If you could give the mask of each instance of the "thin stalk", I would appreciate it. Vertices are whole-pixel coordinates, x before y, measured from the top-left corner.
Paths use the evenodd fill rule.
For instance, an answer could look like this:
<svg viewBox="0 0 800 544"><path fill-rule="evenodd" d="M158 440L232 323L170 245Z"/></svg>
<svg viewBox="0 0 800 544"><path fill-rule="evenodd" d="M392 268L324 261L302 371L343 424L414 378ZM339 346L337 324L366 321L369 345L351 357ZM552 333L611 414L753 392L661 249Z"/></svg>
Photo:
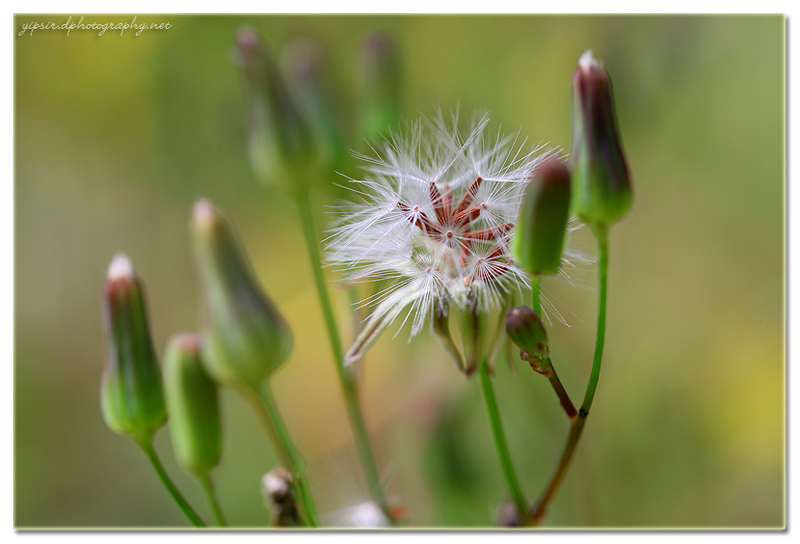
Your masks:
<svg viewBox="0 0 800 544"><path fill-rule="evenodd" d="M247 395L269 435L283 464L290 470L295 480L299 500L303 507L308 524L312 527L316 527L320 524L307 476L307 465L301 454L293 442L290 436L268 384L264 383L258 394L251 390Z"/></svg>
<svg viewBox="0 0 800 544"><path fill-rule="evenodd" d="M322 310L347 411L356 444L372 498L378 505L389 520L393 520L385 494L368 435L364 418L360 407L357 378L344 364L344 355L337 324L324 276L309 195L306 189L298 189L296 199L300 213L304 236L318 296Z"/></svg>
<svg viewBox="0 0 800 544"><path fill-rule="evenodd" d="M489 420L493 438L498 455L502 471L513 500L524 523L527 519L528 511L528 505L512 463L500 416L498 407L488 367L488 363L485 358L479 366L479 374L486 412Z"/></svg>
<svg viewBox="0 0 800 544"><path fill-rule="evenodd" d="M532 308L535 314L541 318L542 318L541 310L540 291L540 277L538 274L534 274L531 279L531 283L532 293L531 292Z"/></svg>
<svg viewBox="0 0 800 544"><path fill-rule="evenodd" d="M572 423L566 444L558 464L551 478L531 512L531 518L534 524L538 524L544 517L546 509L556 492L566 473L584 427L597 388L603 351L606 318L607 283L608 261L608 229L602 226L593 230L598 241L600 257L599 270L599 297L597 330L592 369L583 403L577 417L572 419Z"/></svg>
<svg viewBox="0 0 800 544"><path fill-rule="evenodd" d="M550 369L547 376L559 399L561 405L570 419L574 419L577 415L577 411L568 394L562 384L551 361Z"/></svg>
<svg viewBox="0 0 800 544"><path fill-rule="evenodd" d="M206 527L206 525L185 499L167 474L156 453L151 442L147 444L139 444L145 454L150 461L165 488L166 488L176 503L190 521L196 527Z"/></svg>
<svg viewBox="0 0 800 544"><path fill-rule="evenodd" d="M205 473L198 476L205 495L216 524L219 527L226 527L227 525L221 510L210 473Z"/></svg>

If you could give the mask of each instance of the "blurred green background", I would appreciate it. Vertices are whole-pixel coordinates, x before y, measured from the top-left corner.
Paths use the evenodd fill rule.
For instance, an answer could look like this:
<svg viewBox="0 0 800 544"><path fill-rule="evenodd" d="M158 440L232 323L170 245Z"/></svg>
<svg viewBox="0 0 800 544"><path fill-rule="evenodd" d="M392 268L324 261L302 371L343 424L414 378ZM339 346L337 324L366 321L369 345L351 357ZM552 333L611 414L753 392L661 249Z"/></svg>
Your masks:
<svg viewBox="0 0 800 544"><path fill-rule="evenodd" d="M233 55L234 33L244 23L256 28L274 53L301 36L317 40L324 48L344 120L351 121L358 102L358 49L367 33L382 29L396 38L402 55L404 116L432 115L436 108L489 109L492 125L570 150L570 76L582 51L590 47L614 79L618 114L635 188L632 212L612 230L608 333L603 371L591 418L566 481L551 507L545 526L669 527L778 527L784 524L785 473L784 258L784 18L780 16L641 17L513 16L293 17L139 16L137 22L172 22L172 29L141 33L39 31L15 38L15 522L18 527L183 527L187 524L132 441L112 433L103 423L97 398L105 351L100 317L100 289L110 257L125 250L147 285L153 333L159 354L172 333L198 326L199 295L186 232L191 205L198 197L210 197L234 222L263 283L296 332L292 361L272 380L291 433L310 464L310 475L324 515L366 498L295 215L287 194L258 184L246 159L244 102ZM411 526L488 526L505 489L475 380L465 381L426 333L407 345L407 330L384 336L367 359L362 396L382 469L391 474L389 494L407 509ZM567 421L546 381L521 364L515 376L500 364L495 381L513 456L526 493L533 499L547 480L566 437ZM258 482L276 458L254 415L237 395L224 392L225 451L216 476L223 507L232 525L247 527L268 524ZM544 286L575 315L552 328L553 358L574 401L583 397L594 340L596 292L546 280ZM155 440L167 468L192 502L208 517L197 483L175 466L166 429ZM67 16L16 16L15 29L27 22L63 22ZM321 206L336 203L333 192L318 191L319 224L328 220ZM342 323L350 324L347 296L335 292ZM129 21L131 16L86 16L86 20ZM348 147L362 149L363 142L353 135ZM329 184L343 180L331 172Z"/></svg>

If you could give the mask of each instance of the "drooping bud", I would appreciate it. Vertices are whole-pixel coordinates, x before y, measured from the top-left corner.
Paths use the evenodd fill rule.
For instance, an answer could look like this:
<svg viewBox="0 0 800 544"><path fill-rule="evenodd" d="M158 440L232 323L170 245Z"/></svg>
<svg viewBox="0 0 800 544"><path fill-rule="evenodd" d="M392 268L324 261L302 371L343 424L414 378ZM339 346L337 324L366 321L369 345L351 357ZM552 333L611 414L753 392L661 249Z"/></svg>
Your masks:
<svg viewBox="0 0 800 544"><path fill-rule="evenodd" d="M219 463L222 448L221 427L217 385L206 374L201 361L201 348L200 341L196 334L187 332L175 335L168 344L164 359L164 377L166 397L169 416L169 427L176 456L179 462L186 470L201 476L208 473Z"/></svg>
<svg viewBox="0 0 800 544"><path fill-rule="evenodd" d="M463 373L465 370L464 363L460 353L451 336L449 324L449 314L447 306L437 303L434 307L432 322L432 330L435 337L441 346L454 361Z"/></svg>
<svg viewBox="0 0 800 544"><path fill-rule="evenodd" d="M264 380L269 376L288 358L293 345L292 332L261 288L228 222L207 199L195 203L191 224L193 246L205 296L208 317L203 337L203 362L210 376L219 383L226 385L245 385L257 391Z"/></svg>
<svg viewBox="0 0 800 544"><path fill-rule="evenodd" d="M569 216L570 194L570 175L566 164L559 157L553 156L544 161L536 170L532 179L527 186L516 227L510 245L510 250L516 263L528 272L535 275L556 273L560 267Z"/></svg>
<svg viewBox="0 0 800 544"><path fill-rule="evenodd" d="M581 58L572 78L573 138L570 160L572 172L574 211L591 226L608 226L622 218L630 207L632 197L628 168L619 137L611 82L606 71L592 56L591 51L586 51Z"/></svg>
<svg viewBox="0 0 800 544"><path fill-rule="evenodd" d="M476 290L470 287L464 307L457 310L457 317L462 339L463 352L465 363L464 373L468 377L474 373L483 359L488 356L491 321L489 313L481 308Z"/></svg>
<svg viewBox="0 0 800 544"><path fill-rule="evenodd" d="M400 124L400 92L401 88L400 61L395 42L389 34L382 32L377 32L367 36L363 43L361 52L363 77L363 90L361 104L361 127L363 136L369 141L379 140L390 129L394 129Z"/></svg>
<svg viewBox="0 0 800 544"><path fill-rule="evenodd" d="M146 308L144 288L140 279L134 273L130 260L123 254L118 254L112 260L103 289L103 320L106 339L107 357L102 379L101 404L104 418L108 426L117 433L131 435L141 446L149 446L156 432L167 421L161 373L151 338Z"/></svg>
<svg viewBox="0 0 800 544"><path fill-rule="evenodd" d="M324 56L320 45L307 39L302 39L293 43L283 51L281 61L292 93L304 115L308 120L319 152L320 168L333 171L342 171L341 165L348 158L348 150L344 143L339 112L335 107L336 103L332 82L326 77Z"/></svg>
<svg viewBox="0 0 800 544"><path fill-rule="evenodd" d="M281 527L295 527L300 525L300 519L292 484L292 476L290 472L284 468L279 466L266 474L262 479L262 493L265 504L273 513L275 517L274 525Z"/></svg>
<svg viewBox="0 0 800 544"><path fill-rule="evenodd" d="M292 173L305 168L314 161L315 152L310 128L291 96L277 65L269 54L252 28L246 27L239 30L237 37L237 54L242 74L248 121L248 151L253 168L260 179L273 182L286 182L288 177L299 178Z"/></svg>
<svg viewBox="0 0 800 544"><path fill-rule="evenodd" d="M523 360L529 362L534 370L545 375L549 372L551 365L549 354L549 347L546 329L539 316L526 306L520 306L510 309L506 317L506 331L510 339L521 349L520 356Z"/></svg>

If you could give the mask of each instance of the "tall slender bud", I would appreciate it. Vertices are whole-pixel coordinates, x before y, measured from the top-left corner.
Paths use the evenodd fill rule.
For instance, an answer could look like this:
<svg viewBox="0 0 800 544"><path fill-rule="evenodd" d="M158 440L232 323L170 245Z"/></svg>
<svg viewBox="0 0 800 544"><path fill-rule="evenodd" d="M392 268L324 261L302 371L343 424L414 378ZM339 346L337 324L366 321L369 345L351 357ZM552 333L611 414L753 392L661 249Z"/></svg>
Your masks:
<svg viewBox="0 0 800 544"><path fill-rule="evenodd" d="M506 317L506 331L510 339L521 349L520 356L523 360L529 362L534 370L543 374L547 374L551 366L547 333L544 324L536 313L526 306L521 306L510 309Z"/></svg>
<svg viewBox="0 0 800 544"><path fill-rule="evenodd" d="M288 177L297 178L296 171L305 169L314 159L314 148L311 130L291 96L277 65L269 54L252 28L246 27L239 30L237 38L237 51L245 94L248 123L248 151L253 168L260 179L275 182L285 182Z"/></svg>
<svg viewBox="0 0 800 544"><path fill-rule="evenodd" d="M103 289L103 319L107 350L106 364L102 378L101 403L104 418L108 426L117 433L129 435L143 446L150 445L156 432L167 421L161 373L151 338L146 308L144 288L140 279L134 273L130 260L123 254L118 254L112 260Z"/></svg>
<svg viewBox="0 0 800 544"><path fill-rule="evenodd" d="M382 32L377 32L368 36L362 43L361 56L363 76L363 91L361 103L361 127L363 136L369 141L377 140L386 133L388 129L395 129L400 123L401 80L400 60L395 42L389 34Z"/></svg>
<svg viewBox="0 0 800 544"><path fill-rule="evenodd" d="M606 71L592 56L591 51L586 51L582 56L574 73L572 81L573 133L572 149L570 158L574 191L574 211L591 226L608 226L622 218L630 207L632 196L628 168L619 137L611 82Z"/></svg>
<svg viewBox="0 0 800 544"><path fill-rule="evenodd" d="M566 164L558 157L552 156L538 166L532 179L528 184L515 231L511 241L510 250L516 263L528 272L535 275L556 273L560 267L569 216L570 194L570 175Z"/></svg>
<svg viewBox="0 0 800 544"><path fill-rule="evenodd" d="M194 251L202 282L208 314L203 341L203 361L210 376L218 382L227 385L244 385L256 390L289 356L294 342L290 329L261 288L228 222L207 199L195 203L191 224Z"/></svg>
<svg viewBox="0 0 800 544"><path fill-rule="evenodd" d="M169 415L169 427L176 456L180 464L188 471L201 476L208 473L219 463L222 446L220 414L217 385L208 377L202 365L200 340L195 333L184 332L176 335L169 341L164 358L164 377L166 398Z"/></svg>
<svg viewBox="0 0 800 544"><path fill-rule="evenodd" d="M281 55L282 66L292 93L304 115L308 119L319 154L320 168L338 171L342 170L341 166L348 156L348 149L344 143L341 121L336 105L333 84L327 76L325 59L321 46L312 40L303 39L293 42Z"/></svg>

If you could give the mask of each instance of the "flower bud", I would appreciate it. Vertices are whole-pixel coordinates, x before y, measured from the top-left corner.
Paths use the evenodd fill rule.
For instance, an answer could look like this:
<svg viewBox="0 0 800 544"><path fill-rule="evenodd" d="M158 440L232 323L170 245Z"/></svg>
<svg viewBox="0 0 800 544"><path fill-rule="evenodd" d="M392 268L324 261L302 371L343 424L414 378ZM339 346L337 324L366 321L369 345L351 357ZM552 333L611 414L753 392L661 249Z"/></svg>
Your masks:
<svg viewBox="0 0 800 544"><path fill-rule="evenodd" d="M109 427L117 433L129 435L143 446L150 445L156 432L167 421L161 373L151 339L145 302L144 288L141 281L134 273L130 260L123 254L118 254L111 262L103 289L103 319L107 349L107 357L102 379L101 402L104 419Z"/></svg>
<svg viewBox="0 0 800 544"><path fill-rule="evenodd" d="M240 247L228 222L207 199L195 203L191 225L194 251L201 278L207 306L207 319L203 341L203 361L210 376L219 383L226 385L242 385L258 390L265 378L269 376L289 357L293 344L292 334L288 326L261 289Z"/></svg>
<svg viewBox="0 0 800 544"><path fill-rule="evenodd" d="M591 226L608 226L622 218L630 206L632 197L628 169L619 138L611 82L605 70L592 56L591 51L586 51L581 58L572 78L573 104L573 139L570 159L574 192L574 211Z"/></svg>
<svg viewBox="0 0 800 544"><path fill-rule="evenodd" d="M547 374L550 368L549 347L546 329L539 316L526 306L521 306L510 309L506 317L506 331L509 337L517 346L521 348L520 357L531 364L532 368L539 373Z"/></svg>
<svg viewBox="0 0 800 544"><path fill-rule="evenodd" d="M528 184L521 208L515 231L510 244L510 250L515 261L519 266L528 272L535 275L556 273L560 267L569 216L570 194L570 174L566 165L560 158L553 156L544 161L536 170L532 179Z"/></svg>
<svg viewBox="0 0 800 544"><path fill-rule="evenodd" d="M320 167L328 171L343 171L342 163L348 159L348 149L341 134L341 124L335 108L333 87L329 78L325 77L325 65L323 53L319 44L308 40L298 40L285 49L282 55L282 65L292 92L292 96L296 97L298 105L309 122L319 155Z"/></svg>
<svg viewBox="0 0 800 544"><path fill-rule="evenodd" d="M169 427L176 456L180 464L187 470L198 475L205 475L219 463L222 445L220 416L217 386L207 375L202 365L199 338L193 333L186 332L174 336L168 344L164 358L164 380L169 419Z"/></svg>
<svg viewBox="0 0 800 544"><path fill-rule="evenodd" d="M464 373L468 377L474 373L483 359L488 355L490 330L490 313L479 308L479 301L475 289L471 288L467 294L467 303L457 311L458 322L461 333L465 366Z"/></svg>
<svg viewBox="0 0 800 544"><path fill-rule="evenodd" d="M241 28L237 37L237 53L242 75L248 119L248 151L252 165L258 177L263 180L283 182L295 172L304 168L314 160L314 148L310 128L293 101L277 65L268 53L253 28Z"/></svg>
<svg viewBox="0 0 800 544"><path fill-rule="evenodd" d="M382 32L377 32L368 36L363 42L361 51L363 78L363 91L361 103L361 127L364 138L368 141L378 140L387 130L396 128L400 122L400 88L401 84L400 61L395 42L390 35Z"/></svg>
<svg viewBox="0 0 800 544"><path fill-rule="evenodd" d="M441 346L454 361L463 373L465 370L463 360L459 351L451 336L449 324L449 317L448 308L437 302L434 307L432 322L432 330L435 337Z"/></svg>
<svg viewBox="0 0 800 544"><path fill-rule="evenodd" d="M294 527L300 525L300 519L292 484L292 476L290 472L282 467L279 466L266 474L262 479L262 493L266 506L275 514L275 519L274 524L279 527Z"/></svg>

